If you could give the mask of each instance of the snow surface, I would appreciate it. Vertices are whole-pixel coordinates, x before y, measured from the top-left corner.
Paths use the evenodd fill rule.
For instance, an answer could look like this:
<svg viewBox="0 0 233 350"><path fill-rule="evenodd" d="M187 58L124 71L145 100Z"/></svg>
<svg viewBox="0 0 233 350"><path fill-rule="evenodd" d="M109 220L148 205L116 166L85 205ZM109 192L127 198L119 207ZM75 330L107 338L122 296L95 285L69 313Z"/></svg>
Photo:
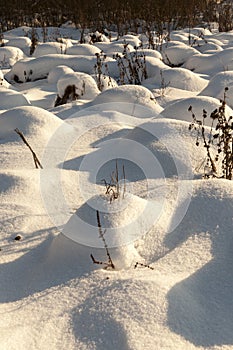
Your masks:
<svg viewBox="0 0 233 350"><path fill-rule="evenodd" d="M59 28L48 28L46 43L42 28L35 28L40 43L33 55L29 57L31 28L25 26L3 33L7 46L0 48L0 214L0 308L1 350L198 350L233 350L233 305L232 300L233 278L233 240L232 236L233 216L233 181L221 179L202 179L206 154L205 147L196 147L196 135L188 129L192 118L188 109L191 104L196 117L201 117L204 109L209 113L218 108L226 86L226 116L232 116L232 53L233 33L212 33L205 28L177 30L171 33L169 43L162 42L162 51L147 49L148 37L127 34L117 40L114 32L111 42L103 36L104 42L80 44L81 31L68 22ZM142 85L119 85L120 77L118 65L112 54L121 52L127 42L132 55L137 46L140 54L145 54L147 77L142 79ZM68 84L84 91L77 99L61 106L53 107L58 94L62 96ZM106 54L107 70L99 77L104 84L102 92L97 89L98 75L95 71L96 53L101 50ZM16 127L20 130L44 168L36 169L31 151L16 132ZM104 246L106 241L115 269L107 268L108 256ZM94 264L91 255L99 262L104 264ZM97 209L102 232L98 226Z"/></svg>
<svg viewBox="0 0 233 350"><path fill-rule="evenodd" d="M24 58L24 54L22 50L19 48L8 46L6 47L0 47L0 68L9 68L13 66L17 61L22 59Z"/></svg>

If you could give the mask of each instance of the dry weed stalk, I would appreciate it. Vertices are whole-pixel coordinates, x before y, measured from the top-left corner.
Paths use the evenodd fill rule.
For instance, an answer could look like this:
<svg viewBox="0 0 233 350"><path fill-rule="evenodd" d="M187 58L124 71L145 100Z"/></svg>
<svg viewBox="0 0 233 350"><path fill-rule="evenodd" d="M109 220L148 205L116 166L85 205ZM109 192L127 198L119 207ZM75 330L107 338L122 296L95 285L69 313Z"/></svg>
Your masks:
<svg viewBox="0 0 233 350"><path fill-rule="evenodd" d="M25 137L21 131L20 131L17 127L14 131L20 136L22 140L27 146L30 150L33 156L33 158L35 165L36 168L40 168L43 169L43 168L36 154L31 147L25 138Z"/></svg>
<svg viewBox="0 0 233 350"><path fill-rule="evenodd" d="M111 258L111 257L106 240L104 236L106 232L106 230L103 232L101 224L100 219L99 211L98 210L96 211L97 217L97 221L99 233L99 237L103 242L104 247L106 252L106 254L108 258L108 262L104 262L96 260L92 254L90 255L93 262L93 263L98 264L105 265L106 270L108 268L116 269L115 268L115 266Z"/></svg>
<svg viewBox="0 0 233 350"><path fill-rule="evenodd" d="M104 179L101 181L105 183L106 190L105 194L106 194L110 196L110 202L111 204L113 200L120 198L120 194L122 193L122 198L124 198L126 190L126 178L124 165L122 166L123 182L123 190L122 192L121 190L121 187L119 175L118 164L117 160L116 159L115 169L116 170L112 172L111 176L110 183L106 183L108 182Z"/></svg>
<svg viewBox="0 0 233 350"><path fill-rule="evenodd" d="M214 110L210 115L211 120L211 125L210 130L206 129L205 121L208 116L206 111L203 109L202 120L197 119L193 111L192 106L190 106L188 110L192 113L192 117L193 121L189 126L189 130L193 129L197 132L196 141L196 146L200 146L200 140L203 140L203 145L206 150L207 155L206 159L206 168L211 168L211 173L209 172L204 174L205 179L210 177L223 178L231 180L233 176L233 116L227 117L225 109L226 105L226 93L229 89L225 87L224 97L219 108ZM220 174L218 174L217 165L220 159L221 163L221 169Z"/></svg>
<svg viewBox="0 0 233 350"><path fill-rule="evenodd" d="M149 265L142 263L136 262L134 267L135 269L139 266L149 268L149 269L154 270L154 268Z"/></svg>

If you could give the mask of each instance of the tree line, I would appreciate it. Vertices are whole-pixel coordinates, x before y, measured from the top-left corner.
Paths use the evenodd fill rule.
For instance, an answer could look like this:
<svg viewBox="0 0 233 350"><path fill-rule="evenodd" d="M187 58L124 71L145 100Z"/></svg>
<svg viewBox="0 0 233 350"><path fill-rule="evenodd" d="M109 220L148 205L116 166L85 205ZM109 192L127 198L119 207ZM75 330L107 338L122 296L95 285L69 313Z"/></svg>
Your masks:
<svg viewBox="0 0 233 350"><path fill-rule="evenodd" d="M220 1L220 0L137 0L120 1L118 0L65 0L8 0L6 5L6 0L0 0L0 32L16 27L24 25L31 26L58 26L70 19L77 27L102 31L105 29L110 30L112 29L117 30L120 35L130 31L135 32L142 28L153 30L160 32L166 29L175 29L194 26L202 21L207 24L214 21L219 23L219 29L222 31L227 31L232 29L232 23L233 3L229 0Z"/></svg>

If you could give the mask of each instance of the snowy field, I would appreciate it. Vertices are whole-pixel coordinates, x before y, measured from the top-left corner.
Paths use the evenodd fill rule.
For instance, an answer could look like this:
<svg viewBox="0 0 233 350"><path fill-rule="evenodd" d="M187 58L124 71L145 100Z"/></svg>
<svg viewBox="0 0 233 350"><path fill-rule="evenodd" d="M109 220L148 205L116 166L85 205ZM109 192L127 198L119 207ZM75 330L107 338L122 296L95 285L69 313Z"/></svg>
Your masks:
<svg viewBox="0 0 233 350"><path fill-rule="evenodd" d="M0 277L1 284L0 293L0 350L7 350L221 350L233 349L233 181L215 178L203 179L206 151L202 145L196 147L196 132L188 129L192 118L189 108L201 119L204 108L208 114L219 107L227 86L225 116L233 116L233 32L220 33L201 28L191 29L191 44L188 30L173 31L169 42L161 42L157 50L149 49L148 39L143 35L126 35L117 41L113 32L110 39L102 34L101 42L91 43L87 34L87 44L79 44L80 32L74 27L49 28L45 43L41 29L37 29L38 44L31 55L31 28L21 27L4 33L4 46L0 47ZM28 146L32 149L41 167L36 168L33 155ZM206 118L206 130L210 130L212 119ZM137 68L133 74L129 63Z"/></svg>

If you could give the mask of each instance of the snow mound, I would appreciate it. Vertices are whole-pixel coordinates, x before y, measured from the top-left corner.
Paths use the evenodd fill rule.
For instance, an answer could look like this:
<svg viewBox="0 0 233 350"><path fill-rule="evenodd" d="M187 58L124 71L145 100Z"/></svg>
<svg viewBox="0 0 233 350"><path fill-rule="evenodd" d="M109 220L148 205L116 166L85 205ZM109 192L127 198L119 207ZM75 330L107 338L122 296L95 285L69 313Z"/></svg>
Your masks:
<svg viewBox="0 0 233 350"><path fill-rule="evenodd" d="M205 43L207 42L200 42L202 43L197 43L199 44L193 47L201 53L213 53L218 51L222 51L224 49L221 46L213 42L207 43L209 42Z"/></svg>
<svg viewBox="0 0 233 350"><path fill-rule="evenodd" d="M220 72L224 71L228 71L233 69L233 63L232 59L233 49L232 47L212 54L199 54L191 56L184 64L184 67L198 73L208 74L208 75L212 76Z"/></svg>
<svg viewBox="0 0 233 350"><path fill-rule="evenodd" d="M126 44L130 45L129 44L134 47L140 47L141 45L141 41L138 36L129 34L125 34L127 35L123 35L117 42L119 43Z"/></svg>
<svg viewBox="0 0 233 350"><path fill-rule="evenodd" d="M96 58L89 56L80 56L56 54L52 54L50 55L42 56L37 58L27 59L22 60L16 63L12 68L5 76L8 81L13 81L24 82L47 78L50 71L56 67L62 65L68 66L74 70L90 74L94 73L94 67L96 63ZM111 59L107 59L105 63L114 63L115 69L116 72L116 64L115 60Z"/></svg>
<svg viewBox="0 0 233 350"><path fill-rule="evenodd" d="M47 43L39 43L36 47L34 52L33 53L33 57L39 57L44 56L50 54L64 54L66 50L66 45L62 43L54 42L51 42Z"/></svg>
<svg viewBox="0 0 233 350"><path fill-rule="evenodd" d="M64 75L67 74L72 73L74 72L72 68L62 65L60 66L56 66L56 67L51 69L48 75L48 83L51 84L57 84L58 80Z"/></svg>
<svg viewBox="0 0 233 350"><path fill-rule="evenodd" d="M105 46L104 54L105 52L108 56L112 56L117 54L121 54L123 53L125 44L124 43L112 42ZM128 44L127 46L127 50L130 52L132 52L134 51L134 47L132 45Z"/></svg>
<svg viewBox="0 0 233 350"><path fill-rule="evenodd" d="M170 38L171 42L174 42L188 44L188 37L181 32L183 31L172 31L170 34Z"/></svg>
<svg viewBox="0 0 233 350"><path fill-rule="evenodd" d="M54 269L57 273L58 277L60 275L59 271L64 270L63 269L67 271L69 268L76 276L77 272L77 266L79 271L90 271L94 269L101 268L101 265L95 264L93 265L90 255L92 254L97 261L107 262L108 260L105 249L103 249L103 245L99 248L82 245L69 239L63 234L60 234L54 237L53 237L47 248L47 252L46 257L44 262L49 270ZM116 269L118 270L120 269L132 267L139 258L139 256L133 244L122 245L122 246L113 248L109 248L110 255ZM98 227L96 227L96 233L98 237Z"/></svg>
<svg viewBox="0 0 233 350"><path fill-rule="evenodd" d="M8 41L6 45L7 46L15 47L20 49L27 55L29 55L31 43L31 39L27 37L15 37L9 36Z"/></svg>
<svg viewBox="0 0 233 350"><path fill-rule="evenodd" d="M212 97L200 96L195 97L187 98L171 104L167 107L161 112L161 116L168 118L181 120L191 122L192 118L191 114L188 110L189 107L192 106L192 110L196 117L201 120L203 113L204 108L209 116L211 112L212 112L217 108L219 108L221 104L219 100ZM233 115L233 110L227 105L225 110L228 117ZM209 118L205 118L205 125L211 126L212 120Z"/></svg>
<svg viewBox="0 0 233 350"><path fill-rule="evenodd" d="M37 144L43 144L44 147L48 141L53 134L64 122L50 112L46 111L41 108L30 106L23 107L17 107L5 112L1 114L0 119L0 140L15 140L19 141L19 137L14 131L17 127L27 138L36 140ZM68 124L67 129L71 128ZM64 132L66 129L64 127Z"/></svg>
<svg viewBox="0 0 233 350"><path fill-rule="evenodd" d="M161 60L163 59L162 54L158 51L150 49L137 49L137 53L140 55L144 55L147 57L145 58L150 57L156 58ZM133 53L136 51L131 52Z"/></svg>
<svg viewBox="0 0 233 350"><path fill-rule="evenodd" d="M156 76L143 80L143 85L149 88L157 88L157 89L165 87L171 87L188 91L195 92L200 92L208 83L208 81L197 74L186 69L182 68L169 68L167 69L162 69L158 70Z"/></svg>
<svg viewBox="0 0 233 350"><path fill-rule="evenodd" d="M95 98L100 92L93 77L85 73L77 72L72 73L66 74L59 79L57 83L57 89L59 97L63 97L65 91L68 86L74 85L75 87L75 91L79 98L86 100L91 100Z"/></svg>
<svg viewBox="0 0 233 350"><path fill-rule="evenodd" d="M26 96L21 93L14 90L9 89L5 87L4 81L3 80L3 85L0 89L0 109L3 110L7 110L16 107L21 106L25 106L30 105L30 101L28 100ZM1 78L0 80L1 82Z"/></svg>
<svg viewBox="0 0 233 350"><path fill-rule="evenodd" d="M162 109L156 102L153 95L149 90L142 86L134 85L124 85L113 88L104 91L96 97L92 103L92 105L97 105L101 104L114 103L114 107L118 111L127 112L126 107L127 109L127 103L129 108L129 114L132 110L132 104L136 105L140 105L145 107L152 112L156 114L161 113ZM123 104L121 109L121 103ZM144 117L142 114L140 117ZM116 102L118 105L117 107Z"/></svg>
<svg viewBox="0 0 233 350"><path fill-rule="evenodd" d="M198 38L202 36L211 36L213 35L211 31L207 28L201 27L196 27L192 28L187 28L183 30L184 34L186 34L188 37L190 34L196 36Z"/></svg>
<svg viewBox="0 0 233 350"><path fill-rule="evenodd" d="M151 152L150 157L145 161L144 169L152 169L152 165L154 162L158 162L158 170L161 169L156 175L155 169L153 172L152 178L160 177L171 178L178 177L184 179L188 179L192 178L194 173L196 173L196 168L205 157L205 149L198 149L198 153L195 143L195 137L191 135L186 122L180 121L173 121L166 119L162 119L158 118L142 124L136 127L123 138L131 140L136 143L145 147ZM134 152L133 150L131 157L133 157L136 147ZM135 155L136 159L139 155Z"/></svg>
<svg viewBox="0 0 233 350"><path fill-rule="evenodd" d="M170 42L168 47L166 47L166 45L163 46L162 55L165 63L172 66L180 66L186 62L189 58L198 53L199 52L195 49L183 43L171 42Z"/></svg>
<svg viewBox="0 0 233 350"><path fill-rule="evenodd" d="M146 56L146 69L148 78L160 79L161 82L161 70L165 69L169 69L168 65L166 65L163 61L158 58L156 58L148 56L147 58Z"/></svg>
<svg viewBox="0 0 233 350"><path fill-rule="evenodd" d="M93 45L89 44L76 44L78 45L73 45L73 46L68 48L66 52L69 55L75 55L92 56L96 54L96 53L100 53L101 51L100 49Z"/></svg>
<svg viewBox="0 0 233 350"><path fill-rule="evenodd" d="M200 95L212 96L218 99L223 99L224 95L225 88L228 88L226 101L229 105L232 109L233 108L233 104L232 100L233 94L233 71L228 71L224 72L221 72L212 77L209 82L205 89L203 89L200 93Z"/></svg>
<svg viewBox="0 0 233 350"><path fill-rule="evenodd" d="M162 74L165 80L165 82L172 87L189 91L199 91L203 89L208 83L207 81L196 74L195 73L183 68L175 68L171 69L162 71Z"/></svg>
<svg viewBox="0 0 233 350"><path fill-rule="evenodd" d="M103 233L106 229L105 238L109 248L122 246L133 242L141 236L143 231L145 234L154 220L151 218L156 218L161 209L159 203L148 201L139 197L129 193L125 193L123 197L116 199L111 202L109 196L105 195L95 196L91 198L79 208L77 210L71 217L63 229L63 233L69 238L79 243L92 247L103 248L103 241L99 238L97 219L97 209L99 212L99 216Z"/></svg>
<svg viewBox="0 0 233 350"><path fill-rule="evenodd" d="M24 58L24 54L22 50L18 48L9 46L7 47L0 47L0 67L8 68L14 66L15 63L20 60Z"/></svg>

